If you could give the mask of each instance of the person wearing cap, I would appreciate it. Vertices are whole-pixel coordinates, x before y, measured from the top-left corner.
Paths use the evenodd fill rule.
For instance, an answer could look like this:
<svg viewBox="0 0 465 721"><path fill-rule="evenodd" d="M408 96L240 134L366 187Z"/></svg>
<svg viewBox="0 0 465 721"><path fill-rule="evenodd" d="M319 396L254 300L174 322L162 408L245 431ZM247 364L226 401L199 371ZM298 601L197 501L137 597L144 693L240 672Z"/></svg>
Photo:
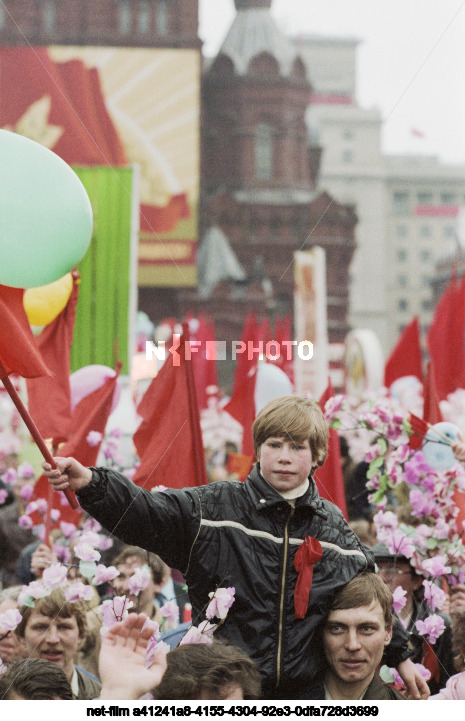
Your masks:
<svg viewBox="0 0 465 721"><path fill-rule="evenodd" d="M414 663L422 663L431 673L431 677L428 683L432 694L436 693L445 686L447 681L455 672L453 661L451 623L450 617L437 611L435 613L443 618L446 628L433 646L417 631L416 622L420 620L424 621L431 613L423 597L423 583L424 577L415 571L408 558L399 554L391 554L387 546L382 543L378 543L371 547L380 576L393 593L396 588L401 587L406 593L406 604L398 613L399 619L409 633L409 647L413 653L411 658Z"/></svg>

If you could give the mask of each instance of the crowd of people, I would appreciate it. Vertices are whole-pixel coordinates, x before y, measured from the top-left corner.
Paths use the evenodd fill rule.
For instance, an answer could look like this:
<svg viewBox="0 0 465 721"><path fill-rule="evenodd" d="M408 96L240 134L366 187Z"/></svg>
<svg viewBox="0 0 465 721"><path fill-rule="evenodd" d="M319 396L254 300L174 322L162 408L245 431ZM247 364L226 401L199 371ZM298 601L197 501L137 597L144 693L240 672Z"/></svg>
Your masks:
<svg viewBox="0 0 465 721"><path fill-rule="evenodd" d="M83 510L80 527L72 538L64 526L60 538L38 540L31 529L18 524L24 505L20 476L11 486L12 502L0 511L0 559L3 589L0 593L0 657L4 668L0 680L0 699L114 699L245 700L254 699L387 700L465 698L465 587L442 588L439 576L435 588L448 600L434 620L441 631L434 640L418 630L429 616L423 579L408 557L376 539L365 497L360 515L351 509L349 524L335 506L319 496L311 474L326 461L329 428L317 403L289 395L269 402L257 416L252 430L257 463L246 481L216 480L205 486L151 492L136 486L122 474L106 467L86 468L73 458L56 458L56 470L44 461L43 470L55 491L74 490ZM465 447L459 441L454 448L458 460L465 458ZM98 541L110 537L113 545Z"/></svg>

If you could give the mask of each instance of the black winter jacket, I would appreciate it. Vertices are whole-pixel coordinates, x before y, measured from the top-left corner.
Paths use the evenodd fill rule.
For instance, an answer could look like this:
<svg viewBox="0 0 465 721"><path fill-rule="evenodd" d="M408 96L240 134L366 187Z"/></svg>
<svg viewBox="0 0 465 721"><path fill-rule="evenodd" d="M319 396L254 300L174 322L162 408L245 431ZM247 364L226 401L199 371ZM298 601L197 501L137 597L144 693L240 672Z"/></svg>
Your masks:
<svg viewBox="0 0 465 721"><path fill-rule="evenodd" d="M338 509L332 504L320 498L311 478L308 491L291 506L262 478L257 465L245 483L228 481L182 490L170 489L152 494L136 486L120 474L104 468L94 469L92 482L78 493L80 505L110 531L127 543L134 544L160 555L166 563L182 572L188 585L194 625L203 619L209 593L220 587L235 586L235 601L219 633L247 652L257 663L263 675L264 698L298 698L298 690L314 678L321 665L322 650L316 647L314 635L317 626L324 617L335 593L361 570L375 570L371 555L352 532ZM319 539L323 549L323 556L315 565L306 619L294 619L294 593L297 577L293 564L295 554L307 535ZM394 650L394 664L409 657L405 634L399 641L401 648Z"/></svg>

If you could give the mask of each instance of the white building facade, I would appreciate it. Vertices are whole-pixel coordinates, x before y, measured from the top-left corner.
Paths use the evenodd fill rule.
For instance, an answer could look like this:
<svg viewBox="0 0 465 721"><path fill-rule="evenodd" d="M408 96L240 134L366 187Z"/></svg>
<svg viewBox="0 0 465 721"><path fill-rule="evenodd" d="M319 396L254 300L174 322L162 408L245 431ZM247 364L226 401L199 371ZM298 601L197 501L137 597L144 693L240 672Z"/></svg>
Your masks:
<svg viewBox="0 0 465 721"><path fill-rule="evenodd" d="M308 112L309 133L313 143L322 148L320 185L341 202L354 204L358 218L356 233L357 246L350 270L350 323L353 328L367 328L377 333L387 357L401 330L417 314L423 330L427 328L433 313L431 281L438 259L454 250L456 239L456 218L460 205L465 204L465 166L444 165L432 156L383 156L381 149L382 118L378 110L358 107L356 100L356 39L309 36L295 40L307 65L307 71L314 90Z"/></svg>

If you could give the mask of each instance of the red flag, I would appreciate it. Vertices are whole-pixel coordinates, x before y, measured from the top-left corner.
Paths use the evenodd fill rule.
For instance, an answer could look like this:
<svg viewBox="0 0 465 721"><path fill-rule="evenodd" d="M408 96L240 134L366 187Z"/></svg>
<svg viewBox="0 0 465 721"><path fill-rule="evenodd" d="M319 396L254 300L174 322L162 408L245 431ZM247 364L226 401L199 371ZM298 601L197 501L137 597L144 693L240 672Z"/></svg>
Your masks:
<svg viewBox="0 0 465 721"><path fill-rule="evenodd" d="M229 402L224 406L223 410L227 412L239 422L243 428L243 433L241 450L241 454L254 457L254 452L252 434L252 426L255 419L256 412L255 405L255 389L257 373L257 363L255 360L255 366L251 367L242 385L235 390Z"/></svg>
<svg viewBox="0 0 465 721"><path fill-rule="evenodd" d="M330 501L340 509L346 519L348 518L340 451L339 438L336 430L329 428L328 454L323 466L319 467L313 476L320 496ZM328 377L328 385L319 401L319 406L323 410L328 399L334 395L334 390Z"/></svg>
<svg viewBox="0 0 465 721"><path fill-rule="evenodd" d="M216 367L215 346L215 336L213 323L202 312L198 319L198 328L195 334L195 339L198 343L198 350L194 349L192 355L194 378L196 389L199 411L208 407L208 400L207 387L212 386L217 387L218 383Z"/></svg>
<svg viewBox="0 0 465 721"><path fill-rule="evenodd" d="M72 292L65 308L42 332L36 339L36 343L45 361L54 374L53 378L46 377L27 380L28 408L30 413L43 438L52 438L54 446L67 439L71 421L71 405L69 375L70 371L70 357L79 287L79 274L74 271Z"/></svg>
<svg viewBox="0 0 465 721"><path fill-rule="evenodd" d="M291 338L291 333L292 321L290 315L286 315L282 320L278 317L276 318L275 329L275 339L278 344L280 350L280 354L278 360L274 362L284 371L294 385L294 374Z"/></svg>
<svg viewBox="0 0 465 721"><path fill-rule="evenodd" d="M439 398L435 382L435 377L433 361L428 362L423 389L424 404L423 413L423 419L429 424L433 425L443 420L439 404Z"/></svg>
<svg viewBox="0 0 465 721"><path fill-rule="evenodd" d="M412 429L412 433L409 438L409 442L408 444L411 449L416 450L420 449L422 446L423 440L428 430L428 423L414 414L410 412L408 420L410 424Z"/></svg>
<svg viewBox="0 0 465 721"><path fill-rule="evenodd" d="M412 321L404 328L385 365L384 385L388 388L397 379L404 376L415 376L421 381L423 380L422 369L422 355L420 339L420 329L418 317L414 317Z"/></svg>
<svg viewBox="0 0 465 721"><path fill-rule="evenodd" d="M244 324L241 339L241 344L240 349L243 351L237 354L236 368L232 393L230 397L234 397L236 392L247 380L249 372L252 368L256 366L258 359L258 352L252 353L252 346L257 347L257 336L258 332L256 314L252 312L247 314Z"/></svg>
<svg viewBox="0 0 465 721"><path fill-rule="evenodd" d="M152 381L136 411L143 419L133 438L141 462L133 479L138 485L149 488L160 484L173 488L202 485L207 483L206 469L192 364L188 357L189 332L187 323L183 323L183 332L178 349L166 360L159 373Z"/></svg>
<svg viewBox="0 0 465 721"><path fill-rule="evenodd" d="M23 305L23 289L8 287L0 284L0 379L12 373L17 373L26 378L34 378L40 376L50 375L50 371L47 367L35 343Z"/></svg>
<svg viewBox="0 0 465 721"><path fill-rule="evenodd" d="M55 455L61 457L73 457L86 466L92 466L96 463L110 413L117 380L122 364L118 363L116 367L116 373L114 377L108 378L100 388L84 397L77 405L72 415L69 435L69 439L58 451ZM75 523L79 517L79 513L74 512L66 506L60 506L60 494L54 493L53 498L53 506L61 511L61 520ZM34 498L48 498L49 483L45 476L40 476L34 488ZM99 441L97 436L88 440L88 436L92 430L102 435Z"/></svg>
<svg viewBox="0 0 465 721"><path fill-rule="evenodd" d="M440 299L427 334L427 345L431 360L434 362L434 374L439 400L443 400L447 395L463 385L465 362L465 275L459 286L454 276Z"/></svg>

